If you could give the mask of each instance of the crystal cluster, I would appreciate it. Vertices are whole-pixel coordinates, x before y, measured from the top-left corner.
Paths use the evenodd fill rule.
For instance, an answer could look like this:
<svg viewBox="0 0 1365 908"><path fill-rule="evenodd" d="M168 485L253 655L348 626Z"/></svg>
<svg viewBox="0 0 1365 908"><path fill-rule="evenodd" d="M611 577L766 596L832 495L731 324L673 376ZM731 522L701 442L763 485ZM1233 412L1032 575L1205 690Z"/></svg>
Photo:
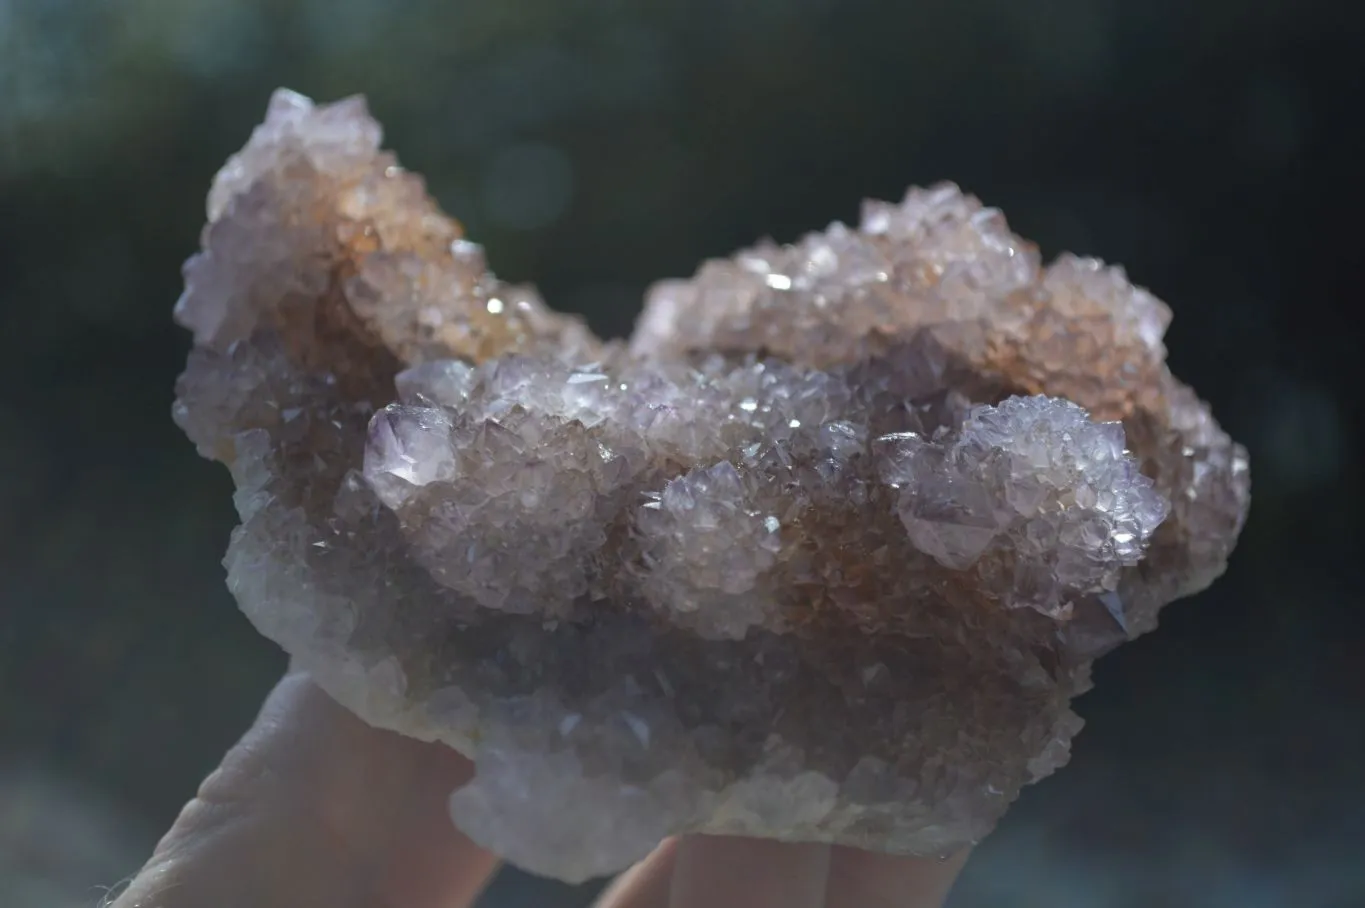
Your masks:
<svg viewBox="0 0 1365 908"><path fill-rule="evenodd" d="M900 204L869 203L857 228L836 224L791 246L761 245L654 288L630 344L607 343L487 271L482 254L380 145L380 130L358 99L323 107L281 91L249 142L214 181L201 252L188 261L176 318L196 336L174 415L202 453L231 467L241 521L226 559L231 589L246 614L337 698L372 724L451 745L474 759L478 775L451 799L455 821L475 839L528 869L573 881L622 869L666 835L694 830L841 843L895 853L939 854L983 837L1023 786L1063 765L1080 722L1069 707L1099 654L1154 627L1160 606L1207 586L1223 569L1250 502L1246 454L1163 364L1167 307L1101 262L1065 256L1047 267L999 214L951 186L912 190Z"/></svg>

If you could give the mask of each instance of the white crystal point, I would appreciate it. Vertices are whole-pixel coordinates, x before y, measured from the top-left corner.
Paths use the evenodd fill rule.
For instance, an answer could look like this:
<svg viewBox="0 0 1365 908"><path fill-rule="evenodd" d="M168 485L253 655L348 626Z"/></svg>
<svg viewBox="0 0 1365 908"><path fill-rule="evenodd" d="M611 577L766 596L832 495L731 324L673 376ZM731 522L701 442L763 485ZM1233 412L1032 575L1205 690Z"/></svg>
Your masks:
<svg viewBox="0 0 1365 908"><path fill-rule="evenodd" d="M711 639L743 638L750 627L775 624L780 607L767 575L777 562L781 548L781 520L766 509L778 502L763 500L762 478L747 477L730 460L692 471L665 484L662 491L638 508L635 524L647 569L642 585L645 595L672 621Z"/></svg>
<svg viewBox="0 0 1365 908"><path fill-rule="evenodd" d="M392 405L379 412L370 422L369 441L365 453L364 476L387 507L401 508L421 488L430 484L455 479L458 469L450 438L453 427L445 411L438 409Z"/></svg>
<svg viewBox="0 0 1365 908"><path fill-rule="evenodd" d="M1170 506L1128 453L1121 424L1092 422L1083 408L1063 399L1018 397L970 411L959 430L928 441L912 432L881 438L881 477L900 489L897 511L914 546L952 570L970 570L990 552L994 561L1010 564L1016 580L1013 606L1027 605L1054 616L1066 613L1070 602L1086 594L1112 591L1122 569L1138 563Z"/></svg>
<svg viewBox="0 0 1365 908"><path fill-rule="evenodd" d="M1123 268L1118 266L1106 266L1101 260L1064 254L1048 267L1043 282L1060 310L1081 313L1098 305L1110 314L1116 327L1125 335L1134 338L1158 356L1164 355L1163 338L1172 318L1171 310L1147 290L1131 285Z"/></svg>

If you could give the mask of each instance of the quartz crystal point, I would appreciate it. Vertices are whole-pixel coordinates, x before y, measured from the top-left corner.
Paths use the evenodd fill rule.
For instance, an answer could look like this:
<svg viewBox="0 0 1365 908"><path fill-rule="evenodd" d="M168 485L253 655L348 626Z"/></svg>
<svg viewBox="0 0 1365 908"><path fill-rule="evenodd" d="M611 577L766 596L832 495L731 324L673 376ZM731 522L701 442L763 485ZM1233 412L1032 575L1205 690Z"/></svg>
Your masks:
<svg viewBox="0 0 1365 908"><path fill-rule="evenodd" d="M471 837L527 869L573 881L622 869L670 833L698 831L835 842L892 853L939 855L983 837L1023 786L1062 766L1080 721L1070 708L1098 654L1153 628L1162 605L1206 587L1223 569L1249 507L1248 458L1164 365L1167 308L1114 267L1067 255L1049 265L992 210L950 185L911 190L900 204L868 203L857 228L838 224L787 247L765 243L653 289L631 343L609 344L486 269L482 252L380 145L380 129L357 98L325 107L281 91L244 149L228 161L211 188L202 251L189 260L175 317L195 335L174 415L201 453L231 468L241 521L226 558L230 588L248 617L368 723L452 746L474 760L478 775L451 800L454 819Z"/></svg>

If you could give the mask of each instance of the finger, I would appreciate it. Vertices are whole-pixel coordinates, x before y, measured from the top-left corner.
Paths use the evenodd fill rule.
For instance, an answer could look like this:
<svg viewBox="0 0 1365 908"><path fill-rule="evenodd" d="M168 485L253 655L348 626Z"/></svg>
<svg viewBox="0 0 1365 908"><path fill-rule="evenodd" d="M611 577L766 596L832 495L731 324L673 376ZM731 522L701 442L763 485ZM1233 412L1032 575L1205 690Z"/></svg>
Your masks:
<svg viewBox="0 0 1365 908"><path fill-rule="evenodd" d="M301 674L281 683L279 713L272 717L269 704L258 727L269 726L278 737L272 752L278 767L271 778L275 797L281 796L280 788L308 793L303 809L317 818L338 847L335 853L365 858L374 891L399 908L455 908L472 902L495 868L496 859L458 831L448 813L448 795L471 779L474 766L452 749L373 728L343 708Z"/></svg>
<svg viewBox="0 0 1365 908"><path fill-rule="evenodd" d="M116 908L195 908L233 904L265 908L377 908L460 908L471 903L495 868L495 859L457 832L446 811L447 795L470 778L471 765L452 750L373 729L336 704L301 674L286 676L268 699L256 723L205 782L157 848L152 859L115 904Z"/></svg>
<svg viewBox="0 0 1365 908"><path fill-rule="evenodd" d="M677 852L677 839L668 839L644 859L622 874L610 885L595 904L595 908L669 908L670 891Z"/></svg>
<svg viewBox="0 0 1365 908"><path fill-rule="evenodd" d="M941 908L969 853L967 848L944 860L883 855L843 846L834 846L831 850L825 908Z"/></svg>
<svg viewBox="0 0 1365 908"><path fill-rule="evenodd" d="M724 836L696 835L683 838L678 846L671 889L670 908L821 908L824 903L830 853L829 846L814 844L790 844L769 840Z"/></svg>

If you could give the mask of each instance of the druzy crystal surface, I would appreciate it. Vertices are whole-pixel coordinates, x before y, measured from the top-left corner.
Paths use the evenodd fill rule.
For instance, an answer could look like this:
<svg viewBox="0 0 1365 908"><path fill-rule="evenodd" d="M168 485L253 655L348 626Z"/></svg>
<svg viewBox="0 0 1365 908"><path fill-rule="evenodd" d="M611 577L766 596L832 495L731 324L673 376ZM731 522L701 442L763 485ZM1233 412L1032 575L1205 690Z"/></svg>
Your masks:
<svg viewBox="0 0 1365 908"><path fill-rule="evenodd" d="M231 467L241 521L226 557L230 588L248 617L369 723L451 746L474 759L477 776L450 801L455 821L473 838L527 869L573 881L622 869L670 833L701 831L836 842L893 853L940 854L983 837L1022 787L1062 766L1080 722L1069 706L1099 654L1154 627L1162 605L1207 586L1224 568L1249 506L1247 457L1163 363L1167 307L1101 262L1066 255L1049 265L993 211L951 185L911 190L900 204L868 203L856 228L838 224L791 245L762 244L653 289L631 342L608 343L487 270L482 252L380 145L380 130L359 99L326 106L280 91L262 124L213 182L202 250L188 262L176 318L195 333L174 416L203 454Z"/></svg>

